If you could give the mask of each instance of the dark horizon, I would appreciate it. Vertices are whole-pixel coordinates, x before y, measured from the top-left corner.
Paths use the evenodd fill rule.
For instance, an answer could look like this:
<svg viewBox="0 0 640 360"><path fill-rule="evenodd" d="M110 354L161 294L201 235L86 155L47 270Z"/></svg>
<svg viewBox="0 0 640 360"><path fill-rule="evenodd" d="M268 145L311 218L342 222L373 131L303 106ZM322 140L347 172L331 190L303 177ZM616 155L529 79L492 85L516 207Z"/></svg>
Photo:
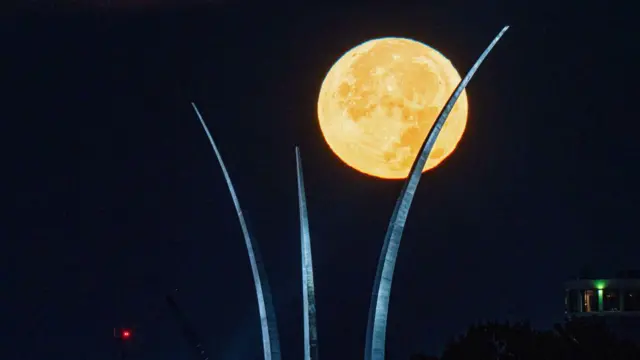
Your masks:
<svg viewBox="0 0 640 360"><path fill-rule="evenodd" d="M408 359L410 353L439 354L448 339L479 320L528 320L541 329L563 319L564 281L578 275L584 265L605 273L638 266L637 213L639 176L633 168L640 154L632 102L632 77L636 52L630 16L584 5L580 9L470 4L466 7L386 5L348 8L209 5L181 9L150 7L139 2L136 11L83 10L71 5L4 13L0 29L9 71L4 81L7 189L10 195L1 273L6 274L0 311L5 335L0 342L8 359L30 359L45 356L73 359L110 359L113 355L112 327L133 327L140 359L188 358L190 350L163 299L178 287L181 305L216 359L260 358L262 353L257 305L245 246L222 174L190 104L196 102L229 168L245 214L261 248L273 291L284 359L302 355L302 304L294 146L300 145L304 169L315 274L320 356L341 359L362 357L370 295L384 233L402 182L377 179L353 171L329 151L317 124L315 104L322 79L335 60L348 49L375 36L402 36L419 40L443 52L463 75L502 25L512 27L469 84L469 121L456 151L435 169L423 175L408 220L396 268L387 331L387 348L393 359Z"/></svg>

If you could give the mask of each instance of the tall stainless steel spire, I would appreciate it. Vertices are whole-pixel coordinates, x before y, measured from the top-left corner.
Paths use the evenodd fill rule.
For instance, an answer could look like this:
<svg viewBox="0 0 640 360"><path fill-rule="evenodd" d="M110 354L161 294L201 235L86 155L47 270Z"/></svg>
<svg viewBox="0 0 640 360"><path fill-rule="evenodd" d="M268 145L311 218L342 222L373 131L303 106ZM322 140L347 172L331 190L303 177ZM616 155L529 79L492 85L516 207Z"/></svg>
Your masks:
<svg viewBox="0 0 640 360"><path fill-rule="evenodd" d="M385 360L385 348L386 328L391 287L393 274L401 238L412 201L424 167L441 129L445 122L455 103L483 61L509 27L505 26L480 56L454 91L440 113L423 144L414 162L400 194L391 217L379 260L370 305L365 348L365 360Z"/></svg>
<svg viewBox="0 0 640 360"><path fill-rule="evenodd" d="M265 360L281 360L280 348L276 317L272 296L265 269L262 261L257 243L254 238L250 235L239 201L227 170L225 166L220 153L202 117L195 104L191 103L204 129L223 172L227 185L235 207L247 248L257 295L262 332L263 348Z"/></svg>
<svg viewBox="0 0 640 360"><path fill-rule="evenodd" d="M302 268L303 315L304 321L304 360L318 360L318 349L316 319L316 310L314 280L313 274L312 255L305 193L303 175L300 152L298 146L295 149L296 156L297 174L298 194L300 225Z"/></svg>

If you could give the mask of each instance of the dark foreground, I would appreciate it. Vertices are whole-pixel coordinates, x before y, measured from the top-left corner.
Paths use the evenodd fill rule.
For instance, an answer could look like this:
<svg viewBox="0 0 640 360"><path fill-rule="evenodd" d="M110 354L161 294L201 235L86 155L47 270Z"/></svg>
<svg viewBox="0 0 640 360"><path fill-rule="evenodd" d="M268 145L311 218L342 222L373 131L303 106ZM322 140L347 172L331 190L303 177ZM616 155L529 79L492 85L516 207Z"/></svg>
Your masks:
<svg viewBox="0 0 640 360"><path fill-rule="evenodd" d="M505 324L493 323L471 326L466 333L450 342L440 358L434 356L414 355L411 360L567 360L571 359L590 360L640 360L640 342L629 339L624 339L616 335L602 324L592 319L586 319L569 322L563 325L556 325L553 330L540 331L532 329L528 323Z"/></svg>

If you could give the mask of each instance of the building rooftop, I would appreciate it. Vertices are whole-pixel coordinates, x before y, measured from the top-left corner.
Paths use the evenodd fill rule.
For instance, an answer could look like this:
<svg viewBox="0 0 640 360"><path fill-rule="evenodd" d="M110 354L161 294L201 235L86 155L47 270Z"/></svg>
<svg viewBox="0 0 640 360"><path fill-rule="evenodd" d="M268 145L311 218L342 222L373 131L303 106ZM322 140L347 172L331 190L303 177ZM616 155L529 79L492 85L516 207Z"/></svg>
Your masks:
<svg viewBox="0 0 640 360"><path fill-rule="evenodd" d="M565 312L568 317L585 316L640 316L640 271L634 270L626 270L616 273L614 277L603 278L599 278L591 276L581 276L576 279L565 282L566 293L565 300Z"/></svg>

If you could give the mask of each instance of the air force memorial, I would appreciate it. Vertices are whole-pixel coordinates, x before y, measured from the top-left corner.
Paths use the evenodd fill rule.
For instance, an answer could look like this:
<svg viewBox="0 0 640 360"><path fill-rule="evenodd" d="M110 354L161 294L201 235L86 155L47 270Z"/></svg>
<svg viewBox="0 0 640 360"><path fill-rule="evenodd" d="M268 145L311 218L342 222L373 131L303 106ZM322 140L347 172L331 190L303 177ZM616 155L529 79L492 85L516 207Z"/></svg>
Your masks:
<svg viewBox="0 0 640 360"><path fill-rule="evenodd" d="M364 360L384 360L385 350L386 328L393 273L404 228L412 202L426 162L440 132L456 102L482 63L509 27L505 26L490 43L455 89L444 106L424 141L405 181L390 219L378 263L372 292L367 325ZM205 132L214 152L227 184L242 232L247 250L255 287L259 311L264 360L280 360L281 356L277 322L273 299L267 275L256 240L251 234L244 217L239 199L221 155L205 122L196 105L192 103L193 108ZM304 360L318 360L318 335L316 325L316 309L311 242L300 151L297 146L295 150L299 214L302 284L304 345Z"/></svg>

